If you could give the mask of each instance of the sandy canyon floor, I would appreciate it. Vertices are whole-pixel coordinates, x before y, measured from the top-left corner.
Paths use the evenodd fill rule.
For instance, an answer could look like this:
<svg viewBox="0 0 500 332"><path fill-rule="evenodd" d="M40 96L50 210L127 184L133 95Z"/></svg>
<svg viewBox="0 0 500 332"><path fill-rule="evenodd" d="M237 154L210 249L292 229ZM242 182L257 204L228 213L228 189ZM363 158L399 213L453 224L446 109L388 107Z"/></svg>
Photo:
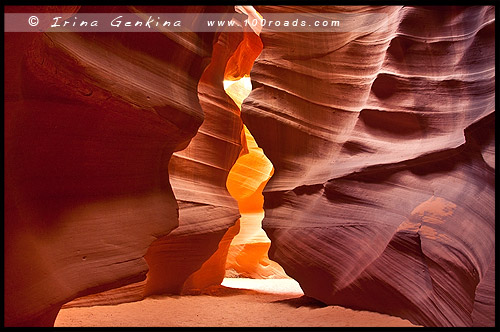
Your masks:
<svg viewBox="0 0 500 332"><path fill-rule="evenodd" d="M136 302L113 305L61 309L55 323L55 327L295 327L400 327L415 326L408 321L397 317L371 312L353 310L337 306L327 306L313 299L305 297L298 283L292 279L262 279L226 278L221 286L211 288L199 295L169 296L155 296Z"/></svg>

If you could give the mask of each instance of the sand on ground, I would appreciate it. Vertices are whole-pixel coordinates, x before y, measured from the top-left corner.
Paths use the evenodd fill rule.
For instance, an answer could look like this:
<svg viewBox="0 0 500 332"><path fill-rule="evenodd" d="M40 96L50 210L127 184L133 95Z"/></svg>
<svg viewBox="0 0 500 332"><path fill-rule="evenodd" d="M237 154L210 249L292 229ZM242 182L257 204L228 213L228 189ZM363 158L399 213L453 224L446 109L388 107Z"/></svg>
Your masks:
<svg viewBox="0 0 500 332"><path fill-rule="evenodd" d="M295 327L395 327L416 326L401 318L373 312L353 310L337 306L328 306L304 295L298 283L292 279L262 279L226 278L221 286L210 288L197 295L169 296L153 296L140 301L115 305L71 308L61 309L55 323L55 327Z"/></svg>

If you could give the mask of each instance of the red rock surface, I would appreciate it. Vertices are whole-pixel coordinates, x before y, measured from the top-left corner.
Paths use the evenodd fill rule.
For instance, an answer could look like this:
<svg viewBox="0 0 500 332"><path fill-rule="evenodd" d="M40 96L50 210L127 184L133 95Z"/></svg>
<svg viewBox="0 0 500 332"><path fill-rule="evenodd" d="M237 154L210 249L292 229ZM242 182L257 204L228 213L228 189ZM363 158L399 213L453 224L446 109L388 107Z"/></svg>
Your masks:
<svg viewBox="0 0 500 332"><path fill-rule="evenodd" d="M226 277L261 278L289 278L280 265L269 259L268 252L271 242L262 228L262 220L264 216L262 191L274 172L273 165L258 146L248 129L244 126L244 135L247 149L241 155L233 166L228 176L226 185L230 193L238 202L239 211L241 212L239 233L232 239L227 255L227 259L225 263ZM251 86L248 85L250 78L246 77L240 80L226 88L226 92L234 99L237 105L241 108L241 103L251 91Z"/></svg>
<svg viewBox="0 0 500 332"><path fill-rule="evenodd" d="M145 257L150 267L145 294L166 293L178 294L222 282L225 270L224 263L231 237L226 246L218 246L224 235L236 233L226 231L233 226L240 216L237 202L229 193L226 187L226 183L229 172L238 158L245 144L242 140L243 124L240 117L240 110L233 100L224 90L223 82L226 77L235 78L243 77L250 69L260 49L252 52L251 44L261 42L251 30L247 32L219 33L213 48L212 61L201 77L198 87L200 103L205 115L205 119L197 134L186 149L173 155L169 168L169 176L177 199L181 202L179 227L168 235L154 242ZM187 282L188 278L200 268L216 251L220 251L215 255L224 258L217 269L203 269L207 273L201 277L202 270Z"/></svg>
<svg viewBox="0 0 500 332"><path fill-rule="evenodd" d="M228 261L237 272L263 277L281 269L299 282L306 295L327 303L395 315L424 326L494 326L494 168L494 7L365 7L349 6L329 7L257 6L259 13L305 11L386 13L388 19L370 26L373 31L332 33L263 32L162 34L158 33L5 33L5 273L5 324L11 326L52 326L60 306L74 299L73 306L129 302L157 293L192 294L222 282ZM240 186L230 196L229 174L239 157L250 157L243 122L274 167L274 176L269 173ZM233 7L86 7L46 8L47 11L84 12L233 12ZM269 256L265 252L269 243L251 232L241 231L242 243L229 246L239 229L245 229L243 213L255 213L262 203L263 189L265 214L262 226L271 240ZM254 90L240 108L224 91L223 80L236 80L250 73ZM44 8L11 8L6 11L39 12ZM275 270L264 268L270 259L279 263Z"/></svg>
<svg viewBox="0 0 500 332"><path fill-rule="evenodd" d="M144 279L148 270L144 256L150 244L178 226L178 206L169 181L168 168L172 153L186 147L205 117L198 99L198 82L210 60L215 35L211 33L168 35L157 33L81 33L13 33L5 35L5 43L9 46L6 58L5 139L5 256L5 324L27 326L52 325L60 305L76 297L112 288ZM112 7L84 7L80 11L122 12L131 9ZM208 8L183 7L167 7L162 10L199 12Z"/></svg>
<svg viewBox="0 0 500 332"><path fill-rule="evenodd" d="M240 108L231 97L225 93L223 83L225 79L236 80L248 74L255 58L260 52L262 46L260 40L252 30L248 29L244 32L221 33L216 35L210 62L200 79L198 86L198 98L204 113L204 121L197 134L183 151L174 153L169 163L169 176L179 207L179 226L169 234L152 243L145 256L149 269L147 280L132 285L77 299L65 305L65 307L110 304L139 300L154 294L174 294L195 293L204 288L222 283L225 273L226 259L231 241L239 229L239 213L237 201L231 196L226 187L228 175L237 159L248 151L240 115ZM234 10L227 6L226 10Z"/></svg>
<svg viewBox="0 0 500 332"><path fill-rule="evenodd" d="M494 98L494 7L396 7L300 7L301 11L362 12L388 13L388 22L381 21L368 33L260 33L264 47L251 72L253 90L242 106L242 119L276 169L264 190L265 218L262 225L271 240L270 258L278 262L290 276L297 280L306 294L324 302L396 315L423 326L490 326L494 325ZM293 7L257 6L259 13L299 10Z"/></svg>

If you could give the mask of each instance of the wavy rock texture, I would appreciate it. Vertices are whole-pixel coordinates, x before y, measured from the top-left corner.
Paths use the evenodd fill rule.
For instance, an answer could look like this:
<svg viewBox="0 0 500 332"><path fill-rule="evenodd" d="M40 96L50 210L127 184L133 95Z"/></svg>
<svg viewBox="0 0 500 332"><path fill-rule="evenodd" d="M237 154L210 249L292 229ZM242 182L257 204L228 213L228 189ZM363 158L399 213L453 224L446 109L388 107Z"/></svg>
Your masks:
<svg viewBox="0 0 500 332"><path fill-rule="evenodd" d="M238 205L241 215L239 232L233 239L229 248L225 265L227 277L266 278L288 278L283 269L276 262L269 260L268 251L270 247L270 241L263 229L261 223L264 216L262 191L274 171L272 164L259 148L249 130L244 126L244 138L246 142L246 148L233 166L228 176L226 185L232 196L238 201ZM250 77L245 77L237 81L224 81L230 85L225 88L226 92L241 109L241 104L251 91Z"/></svg>
<svg viewBox="0 0 500 332"><path fill-rule="evenodd" d="M62 304L76 297L109 289L145 279L148 266L143 257L153 241L165 235L178 226L178 207L168 177L168 166L172 154L188 145L203 120L203 112L198 100L198 83L211 55L214 34L164 34L151 32L147 34L70 33L6 34L6 45L10 46L7 58L5 116L5 234L5 324L9 326L51 326ZM85 7L78 12L122 12L127 8ZM212 214L235 220L234 214L214 207ZM198 209L195 203L186 203L189 209ZM190 11L199 12L205 9L192 7ZM163 8L177 12L183 8Z"/></svg>
<svg viewBox="0 0 500 332"><path fill-rule="evenodd" d="M494 7L284 7L258 6L259 13L291 11L374 12L387 13L387 20L372 24L369 32L321 33L260 33L264 47L251 72L253 90L242 106L242 119L276 169L264 190L265 212L263 227L271 240L270 258L278 262L288 274L299 282L305 294L327 303L377 311L406 318L416 324L428 326L494 326L494 29Z"/></svg>
<svg viewBox="0 0 500 332"><path fill-rule="evenodd" d="M240 215L237 202L230 194L226 187L227 177L237 159L248 151L246 144L239 108L232 99L224 90L223 81L227 79L236 80L248 74L254 61L262 47L260 39L252 30L247 29L238 33L219 32L215 37L210 62L200 79L198 86L198 98L204 113L204 121L187 148L179 152L174 153L170 161L168 174L174 193L179 205L179 226L169 234L156 240L148 249L145 258L149 267L146 281L108 291L103 294L93 295L68 303L66 307L128 302L132 300L139 300L152 294L192 294L212 285L219 285L224 278L227 255L232 238L238 233L240 225L239 220ZM141 12L153 12L155 10L141 7ZM224 7L218 10L234 11L234 7ZM216 7L209 7L210 12L218 11Z"/></svg>
<svg viewBox="0 0 500 332"><path fill-rule="evenodd" d="M278 272L265 270L267 244L257 227L241 232L245 244L252 237L260 245L231 251L231 241L246 221L225 186L236 158L251 154L237 104L224 92L223 79L236 80L250 73L255 57L263 50L251 72L254 90L242 106L242 118L276 170L266 186L268 173L240 193L253 214L261 203L264 186L265 210L264 229L272 241L269 257L282 265L287 274L298 280L306 294L328 303L398 315L417 324L429 326L493 326L495 262L494 249L494 7L271 7L261 6L258 12L291 11L386 12L388 21L374 22L369 33L261 33L260 37L253 33L98 34L6 34L5 143L5 324L11 326L51 326L62 304L80 296L75 305L119 303L158 293L193 293L223 280L227 254L235 272L264 277ZM131 12L184 12L186 7L128 7ZM67 7L62 12L123 12L125 8ZM229 7L189 7L190 12L233 11ZM90 297L84 295L113 289Z"/></svg>
<svg viewBox="0 0 500 332"><path fill-rule="evenodd" d="M184 203L180 206L180 226L170 234L152 244L145 257L150 267L145 294L166 293L178 294L195 291L209 286L220 284L224 277L226 260L229 244L240 228L235 223L240 216L237 202L228 192L226 185L229 172L245 147L242 122L240 116L240 110L233 100L224 90L223 82L226 78L239 79L249 72L254 60L259 53L260 40L252 30L245 32L220 33L212 55L212 60L201 78L198 88L200 103L205 113L205 120L188 147L184 150L173 155L169 168L170 177L176 198Z"/></svg>

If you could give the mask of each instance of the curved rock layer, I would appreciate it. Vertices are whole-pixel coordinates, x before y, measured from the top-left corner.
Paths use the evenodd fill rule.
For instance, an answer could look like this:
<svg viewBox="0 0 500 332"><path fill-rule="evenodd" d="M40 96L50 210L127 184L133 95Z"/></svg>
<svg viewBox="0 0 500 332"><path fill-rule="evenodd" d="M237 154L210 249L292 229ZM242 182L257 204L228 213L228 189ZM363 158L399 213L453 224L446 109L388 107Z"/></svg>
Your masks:
<svg viewBox="0 0 500 332"><path fill-rule="evenodd" d="M233 100L224 90L223 82L226 78L239 79L248 73L261 48L260 40L252 30L243 32L220 33L214 47L211 62L200 79L198 90L200 102L205 114L205 121L187 148L174 154L170 162L169 175L176 198L184 203L179 208L179 227L168 235L152 244L145 257L150 267L146 286L145 295L160 293L172 293L177 294L195 291L213 285L219 285L224 277L226 257L231 239L238 233L239 225L234 225L240 216L237 201L229 194L226 184L229 172L240 155L247 150L245 145L240 110Z"/></svg>
<svg viewBox="0 0 500 332"><path fill-rule="evenodd" d="M387 19L371 25L371 32L313 33L260 33L264 47L251 72L253 90L242 106L242 119L276 169L264 190L265 212L263 227L271 240L270 258L278 262L290 276L297 280L306 294L327 303L377 311L406 318L416 324L428 326L494 326L494 320L494 77L494 38L495 16L493 7L285 7L257 6L259 13L307 11L363 13L386 13Z"/></svg>
<svg viewBox="0 0 500 332"><path fill-rule="evenodd" d="M212 53L213 33L164 34L160 33L69 33L5 34L5 42L9 47L6 57L5 143L5 255L5 324L9 326L51 326L61 305L76 297L109 289L145 279L148 266L143 258L150 244L178 226L178 206L168 178L168 166L172 154L188 145L204 118L198 99L198 83ZM141 11L137 8L113 7L84 7L79 8L44 8L52 12L97 12ZM162 10L177 12L187 9L194 13L205 11L204 7L167 7ZM235 220L238 215L216 207L212 214ZM12 8L24 12L41 12L41 8ZM187 202L188 209L197 207Z"/></svg>
<svg viewBox="0 0 500 332"><path fill-rule="evenodd" d="M227 277L266 278L288 278L281 266L268 258L268 251L270 247L270 241L261 226L264 215L262 190L274 172L273 166L257 145L253 137L245 126L244 131L248 153L239 157L228 176L227 187L232 196L238 201L239 210L241 214L239 233L235 236L230 245L225 265ZM241 91L245 87L235 87L239 82L226 89L229 95L234 95L233 92ZM236 96L235 100L237 104L242 105L238 101L243 101ZM248 93L252 90L248 89Z"/></svg>
<svg viewBox="0 0 500 332"><path fill-rule="evenodd" d="M215 37L210 62L200 79L198 86L198 98L204 113L204 121L196 135L184 150L174 153L170 161L168 174L174 193L179 205L179 226L169 234L158 239L149 247L145 256L149 269L146 282L139 283L108 291L104 294L77 299L65 307L116 303L138 300L153 294L191 294L209 286L220 284L224 278L226 261L229 245L232 239L239 232L239 213L237 201L231 196L226 187L227 177L237 158L248 151L243 130L239 107L224 90L223 81L227 79L236 80L248 74L254 61L262 47L259 37L249 28L238 32L220 32ZM141 7L142 12L152 12L155 10ZM219 10L234 11L234 7L225 7ZM218 9L210 6L209 11L214 12Z"/></svg>

